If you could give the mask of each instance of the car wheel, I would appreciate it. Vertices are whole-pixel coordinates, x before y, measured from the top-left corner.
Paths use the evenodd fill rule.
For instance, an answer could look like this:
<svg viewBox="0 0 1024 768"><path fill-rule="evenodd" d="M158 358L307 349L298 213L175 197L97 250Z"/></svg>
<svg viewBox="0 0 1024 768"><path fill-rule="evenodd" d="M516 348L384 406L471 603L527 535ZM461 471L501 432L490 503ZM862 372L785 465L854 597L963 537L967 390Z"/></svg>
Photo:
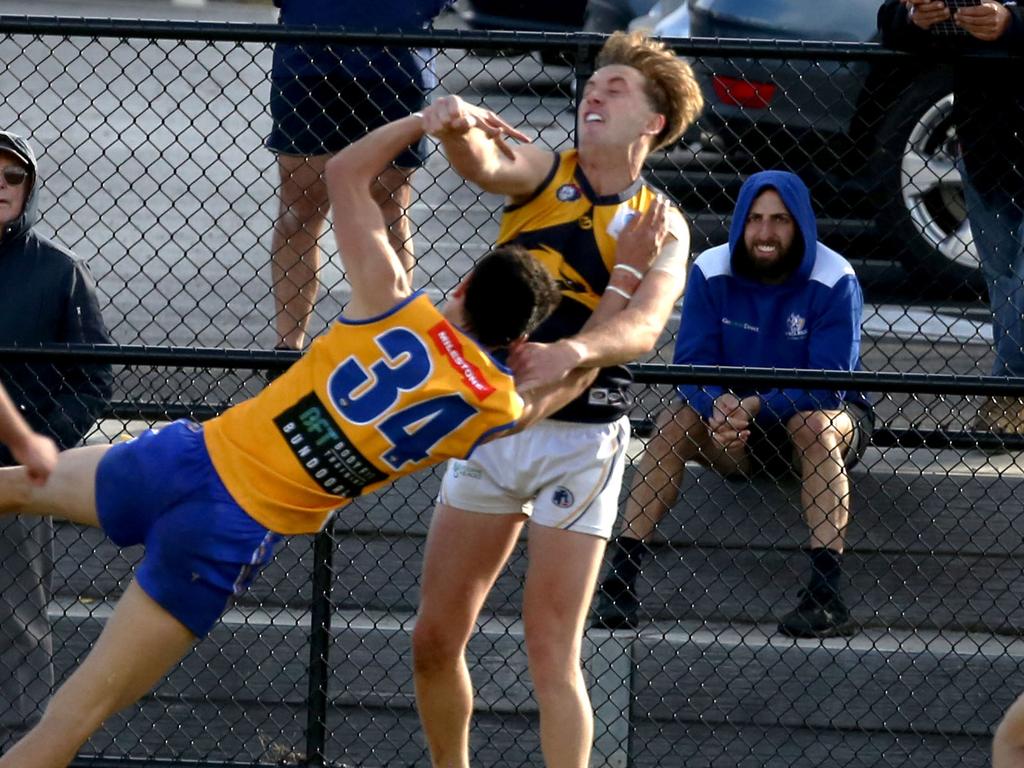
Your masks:
<svg viewBox="0 0 1024 768"><path fill-rule="evenodd" d="M982 291L984 282L966 214L962 181L958 161L959 152L953 117L953 98L950 79L938 73L919 79L902 94L883 120L878 136L881 167L875 167L883 183L880 216L881 230L909 272L951 288L966 286Z"/></svg>

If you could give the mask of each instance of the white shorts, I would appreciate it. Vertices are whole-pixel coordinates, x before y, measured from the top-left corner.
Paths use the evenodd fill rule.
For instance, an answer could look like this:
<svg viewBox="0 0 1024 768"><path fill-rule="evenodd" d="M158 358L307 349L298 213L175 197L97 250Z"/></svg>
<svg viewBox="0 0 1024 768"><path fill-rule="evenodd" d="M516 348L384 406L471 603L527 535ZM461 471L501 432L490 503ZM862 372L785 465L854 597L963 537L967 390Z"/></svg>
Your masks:
<svg viewBox="0 0 1024 768"><path fill-rule="evenodd" d="M625 416L612 423L590 424L543 420L524 431L480 446L468 460L449 460L439 495L439 502L462 510L491 514L526 514L536 524L609 538L615 524L630 433L629 419Z"/></svg>

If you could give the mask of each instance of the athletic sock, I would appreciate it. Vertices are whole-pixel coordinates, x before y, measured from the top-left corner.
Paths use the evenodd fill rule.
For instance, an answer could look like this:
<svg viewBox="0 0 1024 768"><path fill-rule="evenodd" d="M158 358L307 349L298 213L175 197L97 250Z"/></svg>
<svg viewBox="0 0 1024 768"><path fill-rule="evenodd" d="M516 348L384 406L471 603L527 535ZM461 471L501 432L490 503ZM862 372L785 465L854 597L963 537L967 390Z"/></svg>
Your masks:
<svg viewBox="0 0 1024 768"><path fill-rule="evenodd" d="M842 569L843 553L827 548L813 548L809 552L812 568L809 590L813 595L838 595Z"/></svg>

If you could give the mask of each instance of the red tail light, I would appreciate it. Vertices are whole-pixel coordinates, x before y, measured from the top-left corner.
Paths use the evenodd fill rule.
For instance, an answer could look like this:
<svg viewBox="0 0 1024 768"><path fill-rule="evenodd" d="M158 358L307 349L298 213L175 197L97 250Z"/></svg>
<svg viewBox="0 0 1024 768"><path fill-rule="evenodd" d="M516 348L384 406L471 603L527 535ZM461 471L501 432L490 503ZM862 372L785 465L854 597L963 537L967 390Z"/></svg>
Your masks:
<svg viewBox="0 0 1024 768"><path fill-rule="evenodd" d="M714 76L713 81L713 88L719 101L729 105L750 108L763 108L768 107L774 96L778 87L773 83L757 83L735 78L723 76Z"/></svg>

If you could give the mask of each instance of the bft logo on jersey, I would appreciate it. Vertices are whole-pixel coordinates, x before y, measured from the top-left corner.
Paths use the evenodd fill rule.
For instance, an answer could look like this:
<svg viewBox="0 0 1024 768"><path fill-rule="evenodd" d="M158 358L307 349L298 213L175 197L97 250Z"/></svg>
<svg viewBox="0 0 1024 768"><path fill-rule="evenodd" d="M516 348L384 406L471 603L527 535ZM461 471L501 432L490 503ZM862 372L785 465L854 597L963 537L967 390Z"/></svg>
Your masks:
<svg viewBox="0 0 1024 768"><path fill-rule="evenodd" d="M799 339L807 336L806 319L795 313L788 315L787 321L786 336L791 339Z"/></svg>

